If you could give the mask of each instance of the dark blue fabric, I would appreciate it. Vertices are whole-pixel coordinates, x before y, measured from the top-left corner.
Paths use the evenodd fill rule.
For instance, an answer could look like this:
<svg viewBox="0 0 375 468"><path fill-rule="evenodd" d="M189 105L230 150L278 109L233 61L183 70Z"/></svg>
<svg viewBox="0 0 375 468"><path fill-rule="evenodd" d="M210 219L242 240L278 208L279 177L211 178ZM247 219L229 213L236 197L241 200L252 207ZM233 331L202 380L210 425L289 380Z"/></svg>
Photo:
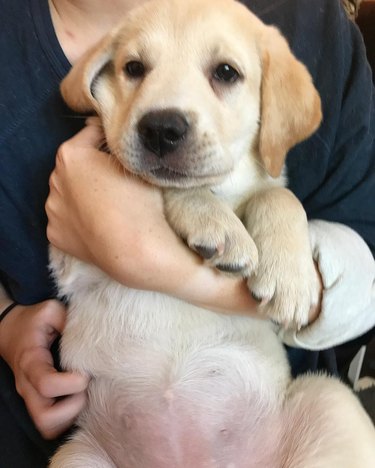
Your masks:
<svg viewBox="0 0 375 468"><path fill-rule="evenodd" d="M357 26L347 19L339 0L320 0L312 2L308 0L290 0L267 2L250 0L246 2L251 8L252 4L266 23L276 23L289 40L291 47L296 55L307 65L322 99L324 117L321 127L313 137L297 146L289 153L287 161L290 188L302 201L310 219L322 219L343 223L353 228L366 240L374 254L375 246L375 97L370 68L365 61L365 51L363 41Z"/></svg>
<svg viewBox="0 0 375 468"><path fill-rule="evenodd" d="M58 43L51 23L47 0L8 1L0 0L2 38L0 45L0 138L0 279L14 300L26 304L38 302L55 295L48 273L47 264L46 216L44 209L44 203L48 193L48 177L53 168L56 151L60 143L76 133L81 124L80 120L71 118L72 113L63 103L59 93L59 83L70 67Z"/></svg>
<svg viewBox="0 0 375 468"><path fill-rule="evenodd" d="M59 144L77 132L84 122L74 117L61 100L58 89L59 83L70 67L58 43L51 23L47 0L0 0L1 24L0 59L0 175L0 279L13 299L23 304L31 304L54 296L53 285L49 278L47 264L46 218L44 204L48 191L48 180ZM355 229L375 252L375 105L370 69L366 63L363 44L357 28L346 19L338 0L248 0L243 2L267 23L276 24L288 39L294 52L308 67L322 98L324 113L324 120L318 132L308 140L291 151L287 160L290 187L303 202L309 217L341 222ZM14 425L14 417L20 421L18 435L9 440L0 438L0 468L46 465L46 454L51 452L51 446L35 438L35 431L21 403L14 403L15 391L11 375L4 363L0 363L0 434ZM319 355L289 349L298 373L314 366L319 360ZM1 407L7 404L15 413L11 416ZM21 464L18 447L25 453ZM35 457L29 454L33 451L39 452Z"/></svg>

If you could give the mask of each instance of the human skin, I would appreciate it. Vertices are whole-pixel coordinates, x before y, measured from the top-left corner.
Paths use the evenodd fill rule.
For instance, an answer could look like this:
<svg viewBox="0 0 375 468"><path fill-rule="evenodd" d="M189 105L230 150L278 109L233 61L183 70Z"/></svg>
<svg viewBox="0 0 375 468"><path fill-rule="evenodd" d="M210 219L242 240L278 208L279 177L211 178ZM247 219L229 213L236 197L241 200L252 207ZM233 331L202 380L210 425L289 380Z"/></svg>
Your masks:
<svg viewBox="0 0 375 468"><path fill-rule="evenodd" d="M103 37L118 21L121 16L125 15L131 9L144 3L149 0L49 0L49 5L55 31L65 55L72 64L90 47Z"/></svg>
<svg viewBox="0 0 375 468"><path fill-rule="evenodd" d="M24 399L27 408L41 434L46 438L53 438L68 429L85 404L85 390L89 380L87 376L66 372L59 372L54 368L50 347L53 341L63 329L66 315L64 306L57 301L50 300L30 306L17 305L3 320L0 327L0 354L9 365L14 373L17 391ZM66 397L60 399L61 395Z"/></svg>

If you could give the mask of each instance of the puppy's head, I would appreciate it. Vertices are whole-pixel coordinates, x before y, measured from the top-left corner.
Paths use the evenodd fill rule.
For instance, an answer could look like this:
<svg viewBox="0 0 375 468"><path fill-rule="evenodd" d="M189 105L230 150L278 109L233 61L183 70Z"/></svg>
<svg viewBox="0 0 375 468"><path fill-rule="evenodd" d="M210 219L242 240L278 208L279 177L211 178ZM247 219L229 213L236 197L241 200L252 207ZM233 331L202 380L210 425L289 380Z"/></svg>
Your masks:
<svg viewBox="0 0 375 468"><path fill-rule="evenodd" d="M265 171L273 177L279 177L287 151L315 131L321 120L320 100L305 67L293 57L286 42L275 28L266 26L243 6L232 0L152 0L135 10L114 30L76 64L62 83L62 93L69 106L78 111L96 111L102 119L109 147L127 169L152 183L162 186L186 187L217 184L228 176L241 158L254 157L258 159Z"/></svg>

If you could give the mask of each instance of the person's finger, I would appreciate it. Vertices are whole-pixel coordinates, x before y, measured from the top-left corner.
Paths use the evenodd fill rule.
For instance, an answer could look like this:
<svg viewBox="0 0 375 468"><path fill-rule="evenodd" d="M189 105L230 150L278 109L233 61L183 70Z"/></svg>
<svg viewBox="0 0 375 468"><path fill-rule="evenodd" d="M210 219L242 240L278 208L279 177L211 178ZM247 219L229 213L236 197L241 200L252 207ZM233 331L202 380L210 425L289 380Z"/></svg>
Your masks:
<svg viewBox="0 0 375 468"><path fill-rule="evenodd" d="M38 318L41 323L42 332L49 334L53 331L57 332L61 334L64 328L66 320L66 308L61 302L57 301L51 301L48 306L41 311Z"/></svg>
<svg viewBox="0 0 375 468"><path fill-rule="evenodd" d="M37 391L44 397L49 398L53 398L75 394L79 393L85 390L89 382L89 378L82 374L67 372L58 372L53 368L45 366L39 366L39 368L28 376L28 380Z"/></svg>
<svg viewBox="0 0 375 468"><path fill-rule="evenodd" d="M66 144L76 145L78 147L91 147L98 148L102 145L105 140L104 133L103 129L101 125L90 123L93 121L89 121L90 124L85 126L82 130L72 137ZM62 146L64 149L64 144Z"/></svg>
<svg viewBox="0 0 375 468"><path fill-rule="evenodd" d="M31 349L28 354L28 360L23 362L21 369L26 379L39 394L46 398L54 398L81 392L86 389L90 378L86 375L72 372L58 372L54 367L52 357L48 349L40 348Z"/></svg>
<svg viewBox="0 0 375 468"><path fill-rule="evenodd" d="M86 392L81 392L62 399L56 402L45 414L43 429L44 438L54 438L71 427L75 420L86 404Z"/></svg>
<svg viewBox="0 0 375 468"><path fill-rule="evenodd" d="M45 438L54 438L70 427L79 413L83 408L86 402L86 393L82 392L63 398L57 401L54 399L42 397L34 388L30 386L27 391L25 402L29 413L38 429Z"/></svg>

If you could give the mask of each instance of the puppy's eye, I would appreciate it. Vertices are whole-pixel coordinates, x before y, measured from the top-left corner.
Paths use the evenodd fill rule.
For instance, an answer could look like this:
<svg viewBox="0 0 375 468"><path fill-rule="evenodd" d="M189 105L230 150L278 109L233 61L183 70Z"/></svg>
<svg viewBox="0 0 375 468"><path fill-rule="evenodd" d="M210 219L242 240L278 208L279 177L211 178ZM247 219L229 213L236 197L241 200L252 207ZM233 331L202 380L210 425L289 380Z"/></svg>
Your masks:
<svg viewBox="0 0 375 468"><path fill-rule="evenodd" d="M142 62L134 60L130 61L125 65L124 70L127 75L131 78L140 78L144 76L145 72L145 67Z"/></svg>
<svg viewBox="0 0 375 468"><path fill-rule="evenodd" d="M213 76L216 80L227 83L233 83L237 81L240 76L240 74L235 68L228 64L224 63L223 64L219 64L214 71Z"/></svg>

